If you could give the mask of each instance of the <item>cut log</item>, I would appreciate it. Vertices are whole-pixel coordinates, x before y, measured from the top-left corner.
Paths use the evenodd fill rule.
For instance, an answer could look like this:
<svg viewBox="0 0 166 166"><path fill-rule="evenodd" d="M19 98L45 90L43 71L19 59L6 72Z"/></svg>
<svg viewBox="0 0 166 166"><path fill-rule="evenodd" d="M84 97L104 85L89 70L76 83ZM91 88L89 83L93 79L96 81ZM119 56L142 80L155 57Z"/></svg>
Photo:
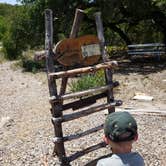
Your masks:
<svg viewBox="0 0 166 166"><path fill-rule="evenodd" d="M87 106L91 104L94 104L95 103L97 99L102 99L100 98L106 97L107 94L105 93L102 93L95 95L85 98L80 99L70 103L64 104L62 107L63 111L71 108L74 110L79 109L83 107Z"/></svg>
<svg viewBox="0 0 166 166"><path fill-rule="evenodd" d="M51 103L56 102L60 100L67 100L73 98L77 98L85 96L92 95L99 93L104 92L110 89L111 88L113 88L113 85L105 85L107 86L97 87L98 88L93 88L86 90L78 92L66 94L61 96L57 96L56 98L56 96L52 96L50 97L50 101Z"/></svg>
<svg viewBox="0 0 166 166"><path fill-rule="evenodd" d="M75 113L64 115L63 117L53 118L52 117L52 122L55 124L62 122L65 122L80 118L91 114L97 112L107 109L111 107L112 107L116 106L116 102L112 103L106 104L97 104L93 106L86 107L86 108L81 110L81 111Z"/></svg>
<svg viewBox="0 0 166 166"><path fill-rule="evenodd" d="M41 50L43 51L36 51L34 54L34 60L37 61L45 60L46 59L46 55L45 50Z"/></svg>
<svg viewBox="0 0 166 166"><path fill-rule="evenodd" d="M112 61L103 63L93 66L89 67L85 67L71 70L58 72L54 73L49 73L49 76L52 77L58 78L69 77L76 76L77 74L81 74L86 73L95 72L101 69L114 68L116 68L118 65L116 61Z"/></svg>

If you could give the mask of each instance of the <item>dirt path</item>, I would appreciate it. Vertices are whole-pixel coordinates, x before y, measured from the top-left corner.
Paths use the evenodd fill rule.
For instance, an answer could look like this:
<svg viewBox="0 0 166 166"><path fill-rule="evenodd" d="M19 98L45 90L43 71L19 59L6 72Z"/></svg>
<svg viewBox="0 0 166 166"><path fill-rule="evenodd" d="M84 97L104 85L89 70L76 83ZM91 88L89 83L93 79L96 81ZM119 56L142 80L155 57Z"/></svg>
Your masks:
<svg viewBox="0 0 166 166"><path fill-rule="evenodd" d="M3 164L8 165L19 165L19 159L26 163L31 161L35 165L29 158L28 160L26 153L31 153L28 155L37 155L40 159L41 151L41 144L45 142L46 137L41 139L37 145L39 139L43 136L44 128L48 125L49 121L49 115L48 94L47 85L41 81L39 76L28 73L23 73L19 70L14 71L10 69L11 63L9 62L0 65L0 106L1 104L0 112L1 126L3 125L0 130L0 157ZM34 145L37 144L36 148ZM5 159L2 158L5 157Z"/></svg>
<svg viewBox="0 0 166 166"><path fill-rule="evenodd" d="M53 146L51 139L53 135L53 128L50 119L51 116L49 111L48 92L47 83L45 73L34 74L28 73L24 73L20 70L11 70L11 62L0 64L0 166L18 166L29 165L33 166L42 165L43 147L47 152L49 160L49 166L58 161L51 157ZM166 111L166 70L158 70L157 72L153 72L149 74L145 73L143 74L138 72L124 71L119 70L116 74L114 78L120 82L120 87L116 91L115 98L124 100L124 103L121 109L140 109ZM139 151L144 157L147 165L159 165L164 166L166 163L165 157L166 151L166 117L143 115L136 115L136 117L140 126L140 141L136 144L135 149ZM72 132L79 132L104 120L105 116L102 112L95 116L93 115L89 116L90 122L89 122L84 118L64 126L65 130L64 135L68 134ZM93 140L89 137L85 138L78 142L78 140L72 144L67 144L68 152L71 153L74 151L80 150L80 146L83 148L88 145L101 140L102 134L102 130L98 135L94 135ZM103 149L103 150L92 153L72 163L72 165L83 165L93 159L100 156L102 154L108 153L109 149ZM143 92L154 97L153 102L141 102L132 100L132 98L136 92Z"/></svg>

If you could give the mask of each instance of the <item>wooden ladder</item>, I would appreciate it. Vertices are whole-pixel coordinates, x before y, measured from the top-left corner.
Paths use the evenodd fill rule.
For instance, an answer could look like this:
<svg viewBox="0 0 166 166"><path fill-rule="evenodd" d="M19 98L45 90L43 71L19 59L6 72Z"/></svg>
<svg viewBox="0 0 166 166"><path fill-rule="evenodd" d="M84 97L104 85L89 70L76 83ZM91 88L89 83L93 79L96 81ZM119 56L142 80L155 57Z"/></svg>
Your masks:
<svg viewBox="0 0 166 166"><path fill-rule="evenodd" d="M102 110L108 109L108 113L115 112L115 106L119 106L123 102L114 100L113 92L113 88L120 83L112 81L112 76L113 74L112 69L117 67L117 61L109 61L104 45L105 41L103 33L103 27L101 17L101 13L99 12L95 13L95 19L97 27L97 32L100 43L101 52L103 63L98 64L93 66L89 66L70 70L57 72L54 68L53 55L52 46L53 48L53 34L52 15L52 11L48 8L45 12L45 30L46 28L45 37L45 44L46 62L48 83L50 98L52 121L54 127L55 137L53 138L54 146L53 154L58 156L61 165L66 166L70 165L70 162L85 154L102 147L106 146L104 142L98 144L87 148L79 152L77 152L70 156L67 156L65 149L64 142L73 140L92 133L97 131L103 128L103 124L79 134L75 134L63 137L62 123L70 121ZM105 72L106 84L103 86L82 91L78 92L70 93L65 93L68 79L79 74L86 73L90 73L103 69ZM73 24L70 36L71 38L75 38L78 32L80 23L83 16L83 10L77 9L75 14L75 18ZM78 106L84 109L80 111L65 115L63 111L71 108L78 109ZM107 103L98 104L92 105L86 103L94 103L98 99L102 98L107 96ZM62 78L61 86L58 94L57 87L56 82L58 78ZM73 97L73 102L65 104L62 102L65 100L72 99ZM74 98L82 97L89 95L91 96L79 100Z"/></svg>

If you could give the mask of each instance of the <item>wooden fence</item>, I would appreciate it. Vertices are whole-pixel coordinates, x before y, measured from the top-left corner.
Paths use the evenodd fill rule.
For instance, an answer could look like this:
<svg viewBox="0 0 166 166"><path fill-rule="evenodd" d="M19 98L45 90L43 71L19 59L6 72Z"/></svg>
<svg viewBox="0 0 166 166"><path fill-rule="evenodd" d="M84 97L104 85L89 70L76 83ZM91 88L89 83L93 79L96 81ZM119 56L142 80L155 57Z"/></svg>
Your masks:
<svg viewBox="0 0 166 166"><path fill-rule="evenodd" d="M113 61L109 61L105 48L105 41L103 33L103 27L100 12L95 13L95 18L97 29L98 38L100 42L101 53L102 59L102 63L96 65L83 67L70 70L62 71L55 71L54 65L53 56L55 56L53 52L53 35L52 12L48 8L45 12L45 30L46 28L45 36L45 44L46 64L47 70L48 86L50 95L50 99L52 119L52 123L54 127L55 137L54 135L53 141L55 145L54 147L53 154L58 156L60 161L61 165L65 166L70 165L70 162L85 154L105 146L104 141L98 144L87 148L82 151L77 152L70 156L67 156L65 149L64 142L73 140L97 131L103 129L103 124L79 134L72 134L68 136L63 137L62 123L76 119L102 110L108 109L108 113L115 112L115 106L119 106L123 102L114 100L113 89L114 87L120 84L112 81L113 75L112 69L115 69L117 66L117 62ZM103 86L82 91L73 93L66 93L66 88L68 79L78 74L94 72L98 70L104 70L105 74L106 81L105 86ZM77 9L75 15L74 21L70 35L70 38L76 38L79 30L79 27L84 14L83 10ZM80 108L84 108L80 111L77 111L73 113L65 115L63 111L71 108L75 110ZM107 96L107 103L96 104L96 100L102 98ZM62 79L60 90L58 94L57 85L56 81L60 78ZM73 102L64 104L63 100L73 99ZM79 98L87 95L91 95L88 97L79 99Z"/></svg>

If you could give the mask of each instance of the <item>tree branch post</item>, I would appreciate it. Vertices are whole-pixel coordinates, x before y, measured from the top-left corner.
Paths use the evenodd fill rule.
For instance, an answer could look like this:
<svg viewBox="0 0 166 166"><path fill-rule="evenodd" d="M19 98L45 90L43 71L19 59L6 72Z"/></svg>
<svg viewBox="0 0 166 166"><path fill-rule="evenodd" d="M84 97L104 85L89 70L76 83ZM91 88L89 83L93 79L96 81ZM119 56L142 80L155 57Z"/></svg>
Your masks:
<svg viewBox="0 0 166 166"><path fill-rule="evenodd" d="M54 72L53 53L52 49L53 45L53 25L52 16L52 12L50 9L46 9L45 12L45 46L46 60L47 76L48 80L48 84L50 96L57 96L57 88L55 79L53 78L48 77L48 74L52 72ZM55 153L58 157L60 161L61 165L69 165L67 161L66 162L66 157L64 145L63 139L62 126L61 122L57 122L59 123L53 123L54 127L55 137L60 141L54 142L55 144L53 153L55 156ZM59 102L55 103L51 103L51 111L53 118L58 118L62 117L61 107L62 107L61 103Z"/></svg>
<svg viewBox="0 0 166 166"><path fill-rule="evenodd" d="M77 37L81 22L83 18L84 14L83 10L79 9L76 9L75 15L72 27L70 34L70 38L75 38ZM68 77L64 77L63 79L62 77L62 85L60 91L60 95L63 95L65 93L68 79Z"/></svg>
<svg viewBox="0 0 166 166"><path fill-rule="evenodd" d="M97 34L100 42L101 52L102 58L104 63L105 62L109 61L109 58L106 51L105 46L105 41L103 27L101 16L101 12L96 12L95 14L95 18L97 29ZM110 85L113 84L112 77L113 79L113 74L111 69L106 69L105 72L106 83ZM110 103L114 101L113 91L113 88L109 90L108 89L107 102ZM108 111L110 113L115 111L115 107L111 107L113 108L109 108Z"/></svg>

